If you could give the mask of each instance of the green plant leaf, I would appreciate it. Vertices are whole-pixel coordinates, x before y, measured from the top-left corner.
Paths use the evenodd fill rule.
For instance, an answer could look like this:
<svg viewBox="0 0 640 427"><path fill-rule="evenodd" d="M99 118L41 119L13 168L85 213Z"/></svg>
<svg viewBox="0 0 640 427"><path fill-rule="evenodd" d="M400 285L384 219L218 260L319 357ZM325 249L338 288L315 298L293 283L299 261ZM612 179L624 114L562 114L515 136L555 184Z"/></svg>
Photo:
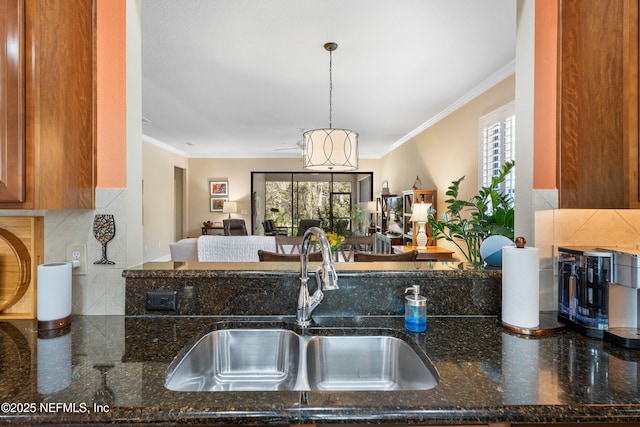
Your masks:
<svg viewBox="0 0 640 427"><path fill-rule="evenodd" d="M481 188L476 195L467 200L458 199L461 184L464 180L464 176L452 182L445 194L450 197L444 201L448 208L441 216L441 221L430 216L429 221L435 239L445 239L454 243L471 264L477 265L481 258L479 252L480 245L484 239L491 235L503 235L513 240L515 213L513 207L513 199L511 195L502 193L500 189L507 176L512 172L516 163L512 161L502 165L497 175L493 177L489 186Z"/></svg>

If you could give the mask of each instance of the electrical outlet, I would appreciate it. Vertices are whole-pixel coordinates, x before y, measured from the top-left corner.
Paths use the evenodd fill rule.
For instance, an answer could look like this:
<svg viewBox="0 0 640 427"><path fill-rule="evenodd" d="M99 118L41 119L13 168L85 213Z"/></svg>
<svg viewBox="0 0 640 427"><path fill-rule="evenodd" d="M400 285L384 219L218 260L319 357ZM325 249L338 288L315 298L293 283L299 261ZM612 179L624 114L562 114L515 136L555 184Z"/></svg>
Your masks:
<svg viewBox="0 0 640 427"><path fill-rule="evenodd" d="M176 311L177 291L169 291L158 290L154 291L147 291L146 296L146 310L165 311Z"/></svg>
<svg viewBox="0 0 640 427"><path fill-rule="evenodd" d="M87 275L87 262L86 245L82 244L70 244L66 246L66 261L79 260L80 262L80 266L72 269L72 275Z"/></svg>

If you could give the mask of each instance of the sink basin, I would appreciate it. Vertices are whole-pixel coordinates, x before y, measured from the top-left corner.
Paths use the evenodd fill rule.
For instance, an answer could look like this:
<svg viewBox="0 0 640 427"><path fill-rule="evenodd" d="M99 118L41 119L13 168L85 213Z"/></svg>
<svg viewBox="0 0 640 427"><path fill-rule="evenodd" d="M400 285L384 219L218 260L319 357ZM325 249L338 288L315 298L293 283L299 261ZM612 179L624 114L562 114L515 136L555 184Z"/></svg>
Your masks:
<svg viewBox="0 0 640 427"><path fill-rule="evenodd" d="M259 329L230 329L211 332L200 339L176 365L167 377L165 384L167 388L177 391L228 391L251 390L289 390L294 389L298 374L299 358L299 350L298 335L288 330L280 329L271 330Z"/></svg>
<svg viewBox="0 0 640 427"><path fill-rule="evenodd" d="M435 368L422 352L422 357L405 341L397 337L382 335L361 335L339 336L299 335L287 329L223 329L207 333L172 363L165 378L165 387L174 391L271 391L293 390L298 391L323 390L350 391L391 390L426 390L437 386L439 377Z"/></svg>
<svg viewBox="0 0 640 427"><path fill-rule="evenodd" d="M387 336L334 336L332 337L315 337L308 342L306 355L307 367L307 379L310 389L329 390L419 390L433 388L438 384L433 372L408 344L399 338Z"/></svg>

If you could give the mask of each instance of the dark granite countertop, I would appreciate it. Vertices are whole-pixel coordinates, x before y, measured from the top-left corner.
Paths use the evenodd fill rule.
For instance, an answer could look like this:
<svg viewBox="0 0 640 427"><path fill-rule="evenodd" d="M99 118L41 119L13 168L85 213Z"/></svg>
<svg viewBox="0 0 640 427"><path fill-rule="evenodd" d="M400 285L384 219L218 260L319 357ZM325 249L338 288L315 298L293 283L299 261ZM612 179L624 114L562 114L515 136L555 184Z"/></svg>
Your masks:
<svg viewBox="0 0 640 427"><path fill-rule="evenodd" d="M200 262L151 262L123 271L126 282L125 315L135 316L159 314L182 315L286 315L295 313L297 296L300 283L299 263L289 262L222 263ZM428 312L433 315L496 315L500 314L501 269L463 270L456 268L459 263L421 262L334 263L339 276L339 292L325 292L325 299L315 312L319 316L378 315L403 315L405 288L418 284L427 300ZM159 290L176 292L176 309L162 313L146 307L148 293ZM321 264L311 262L308 271L314 271Z"/></svg>
<svg viewBox="0 0 640 427"><path fill-rule="evenodd" d="M9 321L0 323L0 425L65 425L84 424L187 425L373 423L413 424L442 424L596 422L640 423L640 352L623 349L567 331L541 338L517 336L498 325L494 316L429 316L427 333L406 335L426 352L440 374L440 385L427 391L354 392L350 391L209 392L173 392L164 388L163 379L167 368L176 354L193 339L216 327L223 327L231 322L258 321L294 322L292 317L260 317L156 316L75 316L66 334L51 338L39 338L33 321ZM366 333L366 328L384 328L404 335L403 318L399 316L357 316L348 318L315 317L320 326L342 333L353 329Z"/></svg>
<svg viewBox="0 0 640 427"><path fill-rule="evenodd" d="M188 278L236 276L240 275L251 276L259 275L280 277L284 275L299 277L299 262L182 262L164 261L166 262L149 262L123 270L123 278ZM417 261L413 262L340 262L334 263L336 271L342 276L359 275L369 273L406 277L457 277L473 278L478 277L501 277L501 269L489 267L481 269L463 269L464 265L459 262L445 262ZM322 263L310 261L308 266L310 271Z"/></svg>

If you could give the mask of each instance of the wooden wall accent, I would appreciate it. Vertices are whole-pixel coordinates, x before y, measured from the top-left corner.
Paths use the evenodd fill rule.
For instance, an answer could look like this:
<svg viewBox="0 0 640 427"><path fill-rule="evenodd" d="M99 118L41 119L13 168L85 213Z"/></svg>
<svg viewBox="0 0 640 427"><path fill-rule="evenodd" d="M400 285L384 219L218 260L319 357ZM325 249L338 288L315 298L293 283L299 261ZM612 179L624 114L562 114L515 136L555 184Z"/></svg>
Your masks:
<svg viewBox="0 0 640 427"><path fill-rule="evenodd" d="M37 266L44 262L44 217L0 217L0 228L7 230L20 239L28 251L31 260L30 265L30 283L26 291L20 300L14 304L0 312L0 320L15 319L34 319L37 315ZM0 246L0 256L5 257L12 257L14 253L1 253L5 246ZM0 286L7 285L0 283Z"/></svg>

